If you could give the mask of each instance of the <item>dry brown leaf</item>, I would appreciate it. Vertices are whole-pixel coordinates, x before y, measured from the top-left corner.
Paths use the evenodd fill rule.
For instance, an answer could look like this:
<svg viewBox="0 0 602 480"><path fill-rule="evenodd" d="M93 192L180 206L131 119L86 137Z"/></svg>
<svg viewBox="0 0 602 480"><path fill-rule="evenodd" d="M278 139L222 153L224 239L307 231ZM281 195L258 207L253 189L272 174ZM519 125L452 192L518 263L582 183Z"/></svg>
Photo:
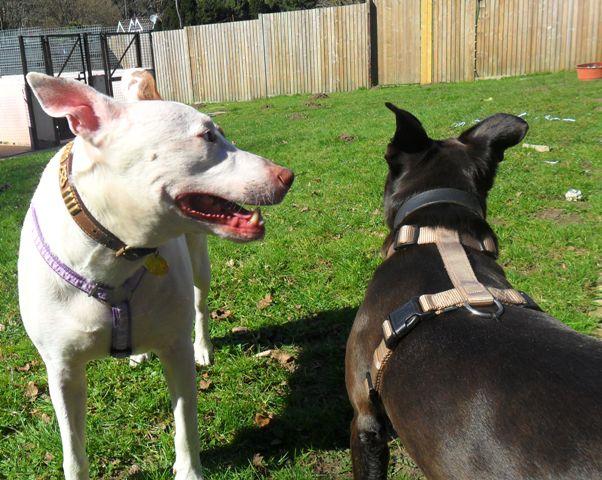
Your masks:
<svg viewBox="0 0 602 480"><path fill-rule="evenodd" d="M262 310L266 308L272 304L273 300L271 293L268 293L265 297L260 300L257 304L258 309Z"/></svg>
<svg viewBox="0 0 602 480"><path fill-rule="evenodd" d="M212 311L210 315L212 319L216 320L220 320L229 318L232 314L231 310L228 310L219 309Z"/></svg>
<svg viewBox="0 0 602 480"><path fill-rule="evenodd" d="M260 469L265 469L266 467L264 460L264 456L259 453L255 453L252 460L252 465L257 468Z"/></svg>
<svg viewBox="0 0 602 480"><path fill-rule="evenodd" d="M295 359L294 355L286 352L282 350L272 350L271 355L272 358L276 360L283 365L291 362Z"/></svg>
<svg viewBox="0 0 602 480"><path fill-rule="evenodd" d="M235 263L234 259L228 259L230 260L226 261L226 266L230 268L234 267Z"/></svg>
<svg viewBox="0 0 602 480"><path fill-rule="evenodd" d="M5 331L6 327L4 324L0 324L0 332Z"/></svg>
<svg viewBox="0 0 602 480"><path fill-rule="evenodd" d="M135 475L141 472L141 468L138 464L134 464L129 467L128 472L129 475Z"/></svg>
<svg viewBox="0 0 602 480"><path fill-rule="evenodd" d="M39 389L33 381L29 381L25 389L25 395L28 397L32 400L33 400L37 397L39 393Z"/></svg>
<svg viewBox="0 0 602 480"><path fill-rule="evenodd" d="M268 426L272 420L274 415L270 414L266 415L258 413L255 416L254 421L255 425L256 425L260 428L264 428Z"/></svg>
<svg viewBox="0 0 602 480"><path fill-rule="evenodd" d="M21 372L26 372L30 370L31 366L31 365L29 362L24 365L20 367L17 367L16 369Z"/></svg>
<svg viewBox="0 0 602 480"><path fill-rule="evenodd" d="M246 334L250 332L250 329L246 327L242 326L236 326L238 327L233 327L231 330L232 333L237 334Z"/></svg>
<svg viewBox="0 0 602 480"><path fill-rule="evenodd" d="M205 391L209 389L211 387L212 383L212 381L210 380L201 379L199 383L199 388L201 391Z"/></svg>
<svg viewBox="0 0 602 480"><path fill-rule="evenodd" d="M54 458L54 454L53 456L50 452L46 452L44 458L45 461L48 462L52 461Z"/></svg>

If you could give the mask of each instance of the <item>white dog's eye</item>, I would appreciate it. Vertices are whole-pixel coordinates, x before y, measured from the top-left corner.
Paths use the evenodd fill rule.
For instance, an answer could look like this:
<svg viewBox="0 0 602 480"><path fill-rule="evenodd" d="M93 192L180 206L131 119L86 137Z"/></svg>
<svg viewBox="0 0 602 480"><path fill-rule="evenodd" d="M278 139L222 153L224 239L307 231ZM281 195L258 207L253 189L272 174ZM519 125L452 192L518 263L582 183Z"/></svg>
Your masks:
<svg viewBox="0 0 602 480"><path fill-rule="evenodd" d="M210 130L205 131L205 132L198 134L198 137L201 138L205 139L207 141L212 143L216 141L217 137L216 137L215 133Z"/></svg>

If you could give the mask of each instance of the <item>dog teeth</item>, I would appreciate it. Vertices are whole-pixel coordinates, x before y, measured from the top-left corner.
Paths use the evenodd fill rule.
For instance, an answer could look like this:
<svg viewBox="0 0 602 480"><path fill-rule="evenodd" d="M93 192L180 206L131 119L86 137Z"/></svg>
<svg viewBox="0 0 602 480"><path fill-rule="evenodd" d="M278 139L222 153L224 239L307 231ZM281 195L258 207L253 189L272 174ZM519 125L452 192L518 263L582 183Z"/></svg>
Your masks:
<svg viewBox="0 0 602 480"><path fill-rule="evenodd" d="M253 214L249 220L248 219L248 224L251 225L260 225L260 221L262 222L260 210L258 207L253 213Z"/></svg>

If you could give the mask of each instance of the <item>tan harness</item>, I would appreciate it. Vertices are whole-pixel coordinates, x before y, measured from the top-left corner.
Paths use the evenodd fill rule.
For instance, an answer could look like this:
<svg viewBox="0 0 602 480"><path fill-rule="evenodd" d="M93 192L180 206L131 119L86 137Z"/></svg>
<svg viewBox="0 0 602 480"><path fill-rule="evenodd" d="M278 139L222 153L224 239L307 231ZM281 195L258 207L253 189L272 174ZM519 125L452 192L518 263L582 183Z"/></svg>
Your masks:
<svg viewBox="0 0 602 480"><path fill-rule="evenodd" d="M390 313L387 319L382 323L383 338L374 352L371 368L366 377L366 384L369 394L381 393L383 376L393 352L400 340L414 328L419 321L457 308L464 307L473 314L488 318L498 318L504 311L503 303L537 309L537 305L525 294L513 289L499 289L485 286L477 280L465 250L465 246L497 257L497 250L493 238L487 237L482 241L446 228L438 227L419 227L411 225L403 225L398 231L395 241L389 251L389 257L398 249L411 245L435 244L454 288L434 294L427 294L415 297L398 309Z"/></svg>

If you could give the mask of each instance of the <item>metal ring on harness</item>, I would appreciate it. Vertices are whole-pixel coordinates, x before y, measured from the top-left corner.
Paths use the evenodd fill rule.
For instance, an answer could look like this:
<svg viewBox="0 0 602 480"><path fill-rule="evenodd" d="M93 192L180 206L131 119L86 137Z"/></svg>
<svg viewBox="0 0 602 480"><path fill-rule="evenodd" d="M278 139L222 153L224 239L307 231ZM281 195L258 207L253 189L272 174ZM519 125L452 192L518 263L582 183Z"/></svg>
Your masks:
<svg viewBox="0 0 602 480"><path fill-rule="evenodd" d="M480 317L494 319L498 318L502 315L504 311L504 307L502 303L494 297L493 302L496 307L496 311L492 312L481 311L476 308L472 306L467 302L464 303L464 307L471 313Z"/></svg>

